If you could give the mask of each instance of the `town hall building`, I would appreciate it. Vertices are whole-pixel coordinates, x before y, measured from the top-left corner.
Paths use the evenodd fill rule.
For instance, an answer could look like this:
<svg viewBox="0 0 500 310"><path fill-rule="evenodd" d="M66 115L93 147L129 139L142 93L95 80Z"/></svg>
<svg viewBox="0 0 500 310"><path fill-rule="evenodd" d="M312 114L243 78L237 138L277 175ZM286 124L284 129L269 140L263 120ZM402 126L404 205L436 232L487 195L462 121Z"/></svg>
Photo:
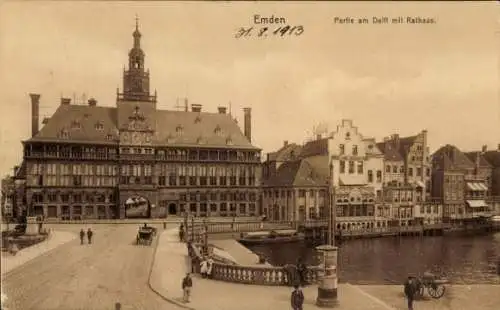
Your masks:
<svg viewBox="0 0 500 310"><path fill-rule="evenodd" d="M39 94L31 94L32 120L32 137L23 142L24 155L23 162L16 174L16 179L24 179L23 198L27 213L31 215L42 215L46 218L78 219L83 218L143 218L190 214L197 216L247 216L260 214L258 201L261 178L260 158L261 150L251 143L251 108L244 108L244 128L243 133L235 119L222 106L215 112L204 112L200 104L192 104L189 110L187 101L183 112L157 109L157 93L150 94L150 73L145 67L145 54L141 47L141 35L137 24L133 36L133 46L128 55L128 67L123 74L123 92L117 91L116 107L100 106L96 99L90 99L85 105L72 103L69 98L62 98L59 107L39 130Z"/></svg>

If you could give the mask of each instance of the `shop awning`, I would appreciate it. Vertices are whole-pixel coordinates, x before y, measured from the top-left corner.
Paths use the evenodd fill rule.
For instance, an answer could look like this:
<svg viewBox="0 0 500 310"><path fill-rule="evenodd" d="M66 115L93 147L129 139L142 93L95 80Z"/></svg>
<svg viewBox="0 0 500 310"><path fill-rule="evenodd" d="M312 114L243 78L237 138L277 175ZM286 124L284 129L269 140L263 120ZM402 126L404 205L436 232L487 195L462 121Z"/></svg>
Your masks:
<svg viewBox="0 0 500 310"><path fill-rule="evenodd" d="M487 191L488 188L487 187L484 183L470 182L468 182L467 185L468 189L474 191Z"/></svg>
<svg viewBox="0 0 500 310"><path fill-rule="evenodd" d="M421 181L416 181L417 188L418 187L425 188L425 184Z"/></svg>
<svg viewBox="0 0 500 310"><path fill-rule="evenodd" d="M467 204L472 208L486 207L488 206L484 200L466 200Z"/></svg>

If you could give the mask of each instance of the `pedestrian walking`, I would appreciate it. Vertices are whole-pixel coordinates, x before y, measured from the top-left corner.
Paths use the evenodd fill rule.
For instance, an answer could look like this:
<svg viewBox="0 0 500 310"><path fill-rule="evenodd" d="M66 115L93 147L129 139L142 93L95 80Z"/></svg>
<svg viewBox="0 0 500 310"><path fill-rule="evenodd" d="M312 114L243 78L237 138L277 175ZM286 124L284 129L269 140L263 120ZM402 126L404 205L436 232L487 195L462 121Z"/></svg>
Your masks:
<svg viewBox="0 0 500 310"><path fill-rule="evenodd" d="M190 274L191 273L187 273L185 277L183 278L182 282L183 296L183 300L185 303L189 303L190 302L189 300L191 292L192 284L192 280Z"/></svg>
<svg viewBox="0 0 500 310"><path fill-rule="evenodd" d="M82 245L84 244L85 232L83 228L82 228L80 232L80 236L81 244Z"/></svg>
<svg viewBox="0 0 500 310"><path fill-rule="evenodd" d="M179 230L179 238L180 242L184 242L184 226L185 225L181 224Z"/></svg>
<svg viewBox="0 0 500 310"><path fill-rule="evenodd" d="M206 258L203 258L203 259L200 264L200 272L202 276L202 278L206 278L207 277L208 269L208 262Z"/></svg>
<svg viewBox="0 0 500 310"><path fill-rule="evenodd" d="M90 227L89 229L88 227L87 236L89 245L90 244L92 243L93 232Z"/></svg>
<svg viewBox="0 0 500 310"><path fill-rule="evenodd" d="M304 263L303 263L301 258L299 258L298 261L296 268L297 268L297 272L300 285L305 286L305 275L307 268Z"/></svg>
<svg viewBox="0 0 500 310"><path fill-rule="evenodd" d="M294 286L294 290L291 295L291 305L293 310L303 310L304 297L303 293L298 284L295 284Z"/></svg>
<svg viewBox="0 0 500 310"><path fill-rule="evenodd" d="M408 310L413 310L413 304L415 296L416 288L416 279L412 276L408 276L408 277L404 284L404 292L406 297L408 301Z"/></svg>

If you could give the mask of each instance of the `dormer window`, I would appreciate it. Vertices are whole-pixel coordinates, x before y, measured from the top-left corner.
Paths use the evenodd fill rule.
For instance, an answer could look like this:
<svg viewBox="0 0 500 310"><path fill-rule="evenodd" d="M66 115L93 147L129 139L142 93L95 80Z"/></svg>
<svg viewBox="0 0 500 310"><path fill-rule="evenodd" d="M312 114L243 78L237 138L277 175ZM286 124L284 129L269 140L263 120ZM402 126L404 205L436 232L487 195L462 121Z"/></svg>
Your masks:
<svg viewBox="0 0 500 310"><path fill-rule="evenodd" d="M182 135L183 131L183 127L180 125L179 124L176 128L176 132L178 135Z"/></svg>
<svg viewBox="0 0 500 310"><path fill-rule="evenodd" d="M81 123L79 121L75 120L74 119L71 123L71 128L74 129L81 129Z"/></svg>
<svg viewBox="0 0 500 310"><path fill-rule="evenodd" d="M104 126L102 122L101 123L100 121L95 124L95 129L99 131L100 131L104 130Z"/></svg>
<svg viewBox="0 0 500 310"><path fill-rule="evenodd" d="M113 140L113 135L109 134L106 136L106 140L111 141Z"/></svg>
<svg viewBox="0 0 500 310"><path fill-rule="evenodd" d="M345 140L350 140L351 139L350 132L347 132L345 136Z"/></svg>
<svg viewBox="0 0 500 310"><path fill-rule="evenodd" d="M64 139L68 139L69 137L69 132L65 129L63 129L60 133L60 137Z"/></svg>
<svg viewBox="0 0 500 310"><path fill-rule="evenodd" d="M214 132L216 135L220 135L221 133L221 127L218 125L217 125L214 130Z"/></svg>
<svg viewBox="0 0 500 310"><path fill-rule="evenodd" d="M196 143L199 144L204 144L205 139L201 136L197 138Z"/></svg>
<svg viewBox="0 0 500 310"><path fill-rule="evenodd" d="M231 136L230 136L226 138L226 144L228 145L232 145L233 143Z"/></svg>

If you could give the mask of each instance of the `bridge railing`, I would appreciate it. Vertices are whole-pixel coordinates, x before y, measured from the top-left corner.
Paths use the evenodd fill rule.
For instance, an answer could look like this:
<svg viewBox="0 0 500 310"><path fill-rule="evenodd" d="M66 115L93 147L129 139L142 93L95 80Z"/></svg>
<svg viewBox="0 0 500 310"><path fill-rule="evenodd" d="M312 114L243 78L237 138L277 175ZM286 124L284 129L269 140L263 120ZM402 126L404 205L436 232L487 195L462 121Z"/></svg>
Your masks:
<svg viewBox="0 0 500 310"><path fill-rule="evenodd" d="M296 271L295 266L250 266L227 264L215 262L212 268L212 279L227 282L246 284L270 286L289 286L294 284L296 280ZM188 250L192 266L192 272L199 273L201 268L200 264L203 258L201 252L196 243L188 243ZM308 267L304 273L304 278L307 283L316 283L318 279L318 267Z"/></svg>

